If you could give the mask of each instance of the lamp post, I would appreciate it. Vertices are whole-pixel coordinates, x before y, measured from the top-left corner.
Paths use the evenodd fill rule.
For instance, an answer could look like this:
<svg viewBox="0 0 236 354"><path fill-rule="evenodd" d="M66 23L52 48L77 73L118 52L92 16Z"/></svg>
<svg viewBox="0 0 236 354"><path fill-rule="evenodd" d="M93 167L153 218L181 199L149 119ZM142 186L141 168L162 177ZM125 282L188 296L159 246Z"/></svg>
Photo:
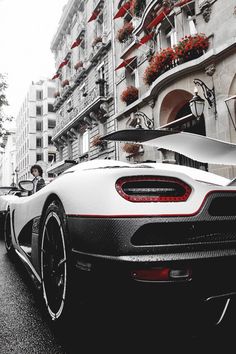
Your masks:
<svg viewBox="0 0 236 354"><path fill-rule="evenodd" d="M194 79L193 81L195 85L194 96L190 101L190 107L193 115L199 119L202 113L203 113L204 105L204 100L198 95L198 91L196 86L200 86L202 88L203 94L208 103L210 107L210 108L214 107L214 112L215 118L215 120L217 116L216 101L215 93L214 84L211 90L202 80L198 79Z"/></svg>

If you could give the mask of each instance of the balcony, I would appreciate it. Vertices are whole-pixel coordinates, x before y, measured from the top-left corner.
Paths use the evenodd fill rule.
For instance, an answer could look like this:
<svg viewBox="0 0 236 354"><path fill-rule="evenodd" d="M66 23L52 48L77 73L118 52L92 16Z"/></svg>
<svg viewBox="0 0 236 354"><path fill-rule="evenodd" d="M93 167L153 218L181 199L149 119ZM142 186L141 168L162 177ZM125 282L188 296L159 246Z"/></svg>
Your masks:
<svg viewBox="0 0 236 354"><path fill-rule="evenodd" d="M87 123L89 120L92 124L99 120L102 122L107 119L108 109L105 103L112 98L108 95L108 90L107 86L105 82L101 83L95 84L91 91L89 92L87 96L80 100L76 106L72 111L66 113L65 117L60 117L60 119L57 123L54 129L53 134L53 142L72 127L74 127L87 116Z"/></svg>

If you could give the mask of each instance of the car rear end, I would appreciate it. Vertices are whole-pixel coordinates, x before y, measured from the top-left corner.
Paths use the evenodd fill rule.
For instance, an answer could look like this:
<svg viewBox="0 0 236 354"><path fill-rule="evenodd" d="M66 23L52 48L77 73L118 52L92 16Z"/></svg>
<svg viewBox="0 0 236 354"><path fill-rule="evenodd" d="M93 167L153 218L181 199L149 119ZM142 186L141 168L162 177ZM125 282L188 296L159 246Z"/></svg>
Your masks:
<svg viewBox="0 0 236 354"><path fill-rule="evenodd" d="M82 194L87 184L93 183L95 175L98 188L94 196L94 188L86 189L86 197L89 203L77 213L67 213L69 230L72 238L75 269L90 275L100 289L106 287L126 303L139 309L151 308L166 319L185 315L188 318L196 315L201 321L209 311L209 318L215 323L221 322L228 307L236 292L235 280L236 240L236 187L215 185L203 180L196 180L180 171L139 167L129 169L125 168L105 171L91 171L86 177L86 183L81 179L79 189Z"/></svg>

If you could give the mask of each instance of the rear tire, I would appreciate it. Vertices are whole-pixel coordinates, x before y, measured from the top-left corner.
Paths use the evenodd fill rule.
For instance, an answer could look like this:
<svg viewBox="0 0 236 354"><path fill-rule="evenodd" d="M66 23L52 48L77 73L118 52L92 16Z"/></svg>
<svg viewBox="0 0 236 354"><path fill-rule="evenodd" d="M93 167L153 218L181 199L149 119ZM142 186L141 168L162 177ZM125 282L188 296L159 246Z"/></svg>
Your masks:
<svg viewBox="0 0 236 354"><path fill-rule="evenodd" d="M71 287L72 281L71 252L68 235L65 213L62 204L58 201L54 201L49 206L46 211L43 221L41 234L40 255L40 268L42 284L42 292L47 312L51 320L59 323L67 317L70 310L70 302L72 294Z"/></svg>

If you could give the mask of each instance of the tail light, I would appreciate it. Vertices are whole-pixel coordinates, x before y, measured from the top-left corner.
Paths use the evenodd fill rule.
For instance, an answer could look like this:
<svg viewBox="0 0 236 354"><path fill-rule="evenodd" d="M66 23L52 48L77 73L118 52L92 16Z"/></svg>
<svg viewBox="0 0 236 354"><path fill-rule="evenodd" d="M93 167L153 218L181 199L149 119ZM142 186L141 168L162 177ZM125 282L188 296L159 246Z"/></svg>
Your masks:
<svg viewBox="0 0 236 354"><path fill-rule="evenodd" d="M139 269L131 272L131 276L136 280L141 281L172 281L178 281L191 280L192 276L192 272L191 269L187 268L172 268L165 267L161 268Z"/></svg>
<svg viewBox="0 0 236 354"><path fill-rule="evenodd" d="M131 202L181 202L186 201L191 193L191 187L184 182L176 178L171 177L155 176L134 176L130 177L123 177L117 180L116 185L116 189L121 196L125 199Z"/></svg>

